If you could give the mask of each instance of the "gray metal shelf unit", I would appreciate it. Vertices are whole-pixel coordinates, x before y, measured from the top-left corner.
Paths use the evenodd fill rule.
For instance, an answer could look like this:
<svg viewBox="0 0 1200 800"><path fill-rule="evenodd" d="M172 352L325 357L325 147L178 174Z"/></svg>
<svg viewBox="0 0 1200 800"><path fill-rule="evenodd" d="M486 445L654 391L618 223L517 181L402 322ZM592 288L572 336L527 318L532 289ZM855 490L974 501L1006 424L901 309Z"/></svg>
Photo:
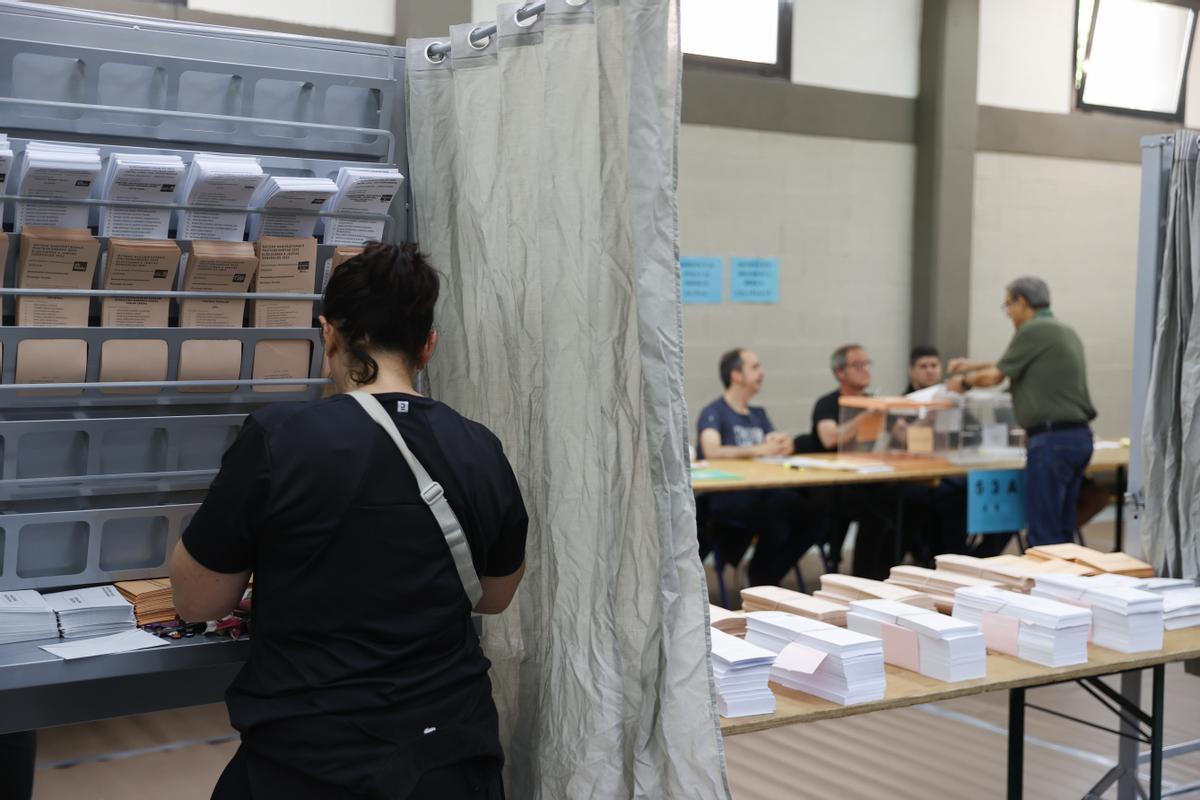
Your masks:
<svg viewBox="0 0 1200 800"><path fill-rule="evenodd" d="M317 397L320 391L320 341L316 328L101 328L0 327L0 589L44 589L165 575L167 556L188 521L246 413L268 403ZM403 48L95 13L0 0L0 125L18 152L31 140L93 145L105 156L114 151L166 153L226 152L256 156L269 174L332 177L346 165L396 166L406 176ZM179 645L76 665L56 662L31 644L0 647L0 696L4 698L0 732L216 700L246 649L243 643ZM86 376L79 385L14 386L17 351L22 341L47 338L81 340L87 343ZM167 380L143 384L107 384L99 382L101 350L105 341L134 338L163 341L168 353ZM241 348L240 377L217 385L177 380L180 344L195 339L237 340ZM309 378L279 381L253 379L254 350L261 341L303 339L311 345ZM13 235L0 289L6 323L12 311L19 235ZM387 239L409 237L408 184L391 208ZM181 679L199 687L148 700L141 690L155 680L159 691ZM9 180L1 223L13 221L17 186ZM289 297L316 300L323 284L317 268L312 295ZM75 704L47 703L46 698L71 695ZM321 245L317 267L325 264L332 248ZM103 292L92 290L93 316ZM186 293L171 292L172 304Z"/></svg>

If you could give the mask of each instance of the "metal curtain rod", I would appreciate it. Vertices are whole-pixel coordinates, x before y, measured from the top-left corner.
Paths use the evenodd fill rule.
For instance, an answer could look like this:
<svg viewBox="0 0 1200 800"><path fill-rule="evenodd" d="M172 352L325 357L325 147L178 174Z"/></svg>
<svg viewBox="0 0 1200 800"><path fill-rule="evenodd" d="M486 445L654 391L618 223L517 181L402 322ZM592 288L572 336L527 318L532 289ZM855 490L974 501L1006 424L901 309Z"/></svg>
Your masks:
<svg viewBox="0 0 1200 800"><path fill-rule="evenodd" d="M539 0L525 5L514 14L515 21L519 24L544 12L546 4L544 0ZM467 41L473 46L478 46L480 42L486 41L497 33L497 23L493 22L487 25L479 26L472 30ZM435 63L439 63L451 52L451 42L434 42L427 47L425 54L428 59ZM584 3L576 1L571 5L581 5Z"/></svg>

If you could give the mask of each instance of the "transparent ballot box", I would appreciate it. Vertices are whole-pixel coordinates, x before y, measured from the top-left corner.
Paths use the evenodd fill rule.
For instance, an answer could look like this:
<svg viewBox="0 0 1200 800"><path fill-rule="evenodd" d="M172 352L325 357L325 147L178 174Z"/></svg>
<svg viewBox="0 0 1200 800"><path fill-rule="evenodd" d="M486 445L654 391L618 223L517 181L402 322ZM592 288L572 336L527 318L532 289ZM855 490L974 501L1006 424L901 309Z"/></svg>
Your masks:
<svg viewBox="0 0 1200 800"><path fill-rule="evenodd" d="M1016 421L1010 393L1001 391L972 390L964 395L962 414L962 427L954 460L962 463L1009 460L1019 460L1024 457L1025 433Z"/></svg>
<svg viewBox="0 0 1200 800"><path fill-rule="evenodd" d="M868 456L887 460L908 459L946 459L957 451L962 412L955 398L940 396L934 399L917 400L903 397L839 397L839 456Z"/></svg>

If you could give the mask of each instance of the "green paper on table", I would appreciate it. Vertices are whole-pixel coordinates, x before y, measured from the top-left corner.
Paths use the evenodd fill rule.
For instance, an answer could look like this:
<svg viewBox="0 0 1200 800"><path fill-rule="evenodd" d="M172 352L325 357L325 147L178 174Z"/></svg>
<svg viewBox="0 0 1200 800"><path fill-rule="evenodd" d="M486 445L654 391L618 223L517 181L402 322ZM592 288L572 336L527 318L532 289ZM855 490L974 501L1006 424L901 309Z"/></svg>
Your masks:
<svg viewBox="0 0 1200 800"><path fill-rule="evenodd" d="M742 476L718 469L708 468L691 468L691 478L693 481L716 480L741 480Z"/></svg>

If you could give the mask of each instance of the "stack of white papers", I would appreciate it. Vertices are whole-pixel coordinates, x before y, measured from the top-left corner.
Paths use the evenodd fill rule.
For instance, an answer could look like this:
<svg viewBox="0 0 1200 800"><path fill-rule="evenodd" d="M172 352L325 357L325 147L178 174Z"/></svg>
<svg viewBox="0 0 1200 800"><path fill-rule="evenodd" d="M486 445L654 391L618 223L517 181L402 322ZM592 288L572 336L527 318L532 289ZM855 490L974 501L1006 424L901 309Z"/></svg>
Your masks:
<svg viewBox="0 0 1200 800"><path fill-rule="evenodd" d="M783 612L753 612L748 615L747 641L779 653L771 670L771 679L784 687L814 695L836 703L850 705L883 699L886 687L882 641L877 638Z"/></svg>
<svg viewBox="0 0 1200 800"><path fill-rule="evenodd" d="M710 630L712 645L712 659L714 678L717 690L719 714L726 717L734 717L773 713L775 709L775 699L768 686L769 675L775 656L774 652L754 645L714 628Z"/></svg>
<svg viewBox="0 0 1200 800"><path fill-rule="evenodd" d="M781 463L791 468L798 469L817 469L843 471L864 474L889 473L894 471L894 467L878 460L854 456L839 456L835 459L827 459L808 456L794 456L783 459Z"/></svg>
<svg viewBox="0 0 1200 800"><path fill-rule="evenodd" d="M387 212L404 179L402 173L392 168L343 167L338 172L336 183L337 192L326 204L323 210L359 214L383 214ZM337 218L323 218L324 244L358 246L370 241L380 241L384 228L384 221Z"/></svg>
<svg viewBox="0 0 1200 800"><path fill-rule="evenodd" d="M254 208L295 211L320 211L322 206L338 191L337 185L327 178L286 176L268 176L251 198L250 205ZM257 241L262 235L295 238L312 236L318 217L295 214L251 214L248 240Z"/></svg>
<svg viewBox="0 0 1200 800"><path fill-rule="evenodd" d="M847 621L850 630L880 638L883 642L885 660L889 663L946 682L983 678L986 674L986 648L983 634L979 625L906 604L885 600L864 600L851 602Z"/></svg>
<svg viewBox="0 0 1200 800"><path fill-rule="evenodd" d="M41 649L68 660L80 658L121 653L169 645L168 641L141 630L134 629L111 635L52 645L42 645Z"/></svg>
<svg viewBox="0 0 1200 800"><path fill-rule="evenodd" d="M1085 663L1088 659L1087 645L1092 616L1090 609L1045 598L1029 596L990 587L965 587L956 591L954 617L981 625L988 648L1041 664L1054 667Z"/></svg>
<svg viewBox="0 0 1200 800"><path fill-rule="evenodd" d="M64 638L69 639L110 634L136 628L134 608L113 586L95 586L47 595L45 599L57 615L59 630Z"/></svg>
<svg viewBox="0 0 1200 800"><path fill-rule="evenodd" d="M102 167L98 148L71 146L32 141L27 144L13 171L18 194L52 200L80 200L88 198ZM66 228L87 228L89 206L61 203L17 202L14 232L19 232L23 225Z"/></svg>
<svg viewBox="0 0 1200 800"><path fill-rule="evenodd" d="M1044 597L1091 608L1093 614L1092 641L1097 645L1122 652L1141 652L1161 649L1163 640L1164 610L1163 596L1125 585L1124 575L1104 575L1089 577L1062 575L1038 576L1032 595L1036 597Z"/></svg>
<svg viewBox="0 0 1200 800"><path fill-rule="evenodd" d="M1164 626L1166 630L1175 630L1200 625L1200 587L1194 587L1167 591L1162 594L1164 606Z"/></svg>
<svg viewBox="0 0 1200 800"><path fill-rule="evenodd" d="M260 185L266 177L257 158L250 157L207 154L196 154L186 174L178 195L178 202L185 204L229 208L246 208ZM179 211L176 238L186 240L242 241L248 213L237 211Z"/></svg>
<svg viewBox="0 0 1200 800"><path fill-rule="evenodd" d="M7 178L12 169L13 153L7 134L0 133L0 201L3 200ZM3 202L0 202L0 222L2 222L4 207Z"/></svg>
<svg viewBox="0 0 1200 800"><path fill-rule="evenodd" d="M99 197L107 200L142 203L168 203L172 202L185 169L184 161L177 155L114 153L108 157L100 182ZM102 206L98 214L98 236L138 239L168 239L171 210L164 208L111 208Z"/></svg>
<svg viewBox="0 0 1200 800"><path fill-rule="evenodd" d="M1179 578L1156 577L1144 578L1134 578L1126 576L1119 576L1126 579L1132 587L1156 593L1167 593L1177 590L1193 589L1197 588L1195 581ZM1118 577L1112 575L1108 577Z"/></svg>
<svg viewBox="0 0 1200 800"><path fill-rule="evenodd" d="M58 638L57 616L40 593L32 590L0 591L0 644L47 638Z"/></svg>

